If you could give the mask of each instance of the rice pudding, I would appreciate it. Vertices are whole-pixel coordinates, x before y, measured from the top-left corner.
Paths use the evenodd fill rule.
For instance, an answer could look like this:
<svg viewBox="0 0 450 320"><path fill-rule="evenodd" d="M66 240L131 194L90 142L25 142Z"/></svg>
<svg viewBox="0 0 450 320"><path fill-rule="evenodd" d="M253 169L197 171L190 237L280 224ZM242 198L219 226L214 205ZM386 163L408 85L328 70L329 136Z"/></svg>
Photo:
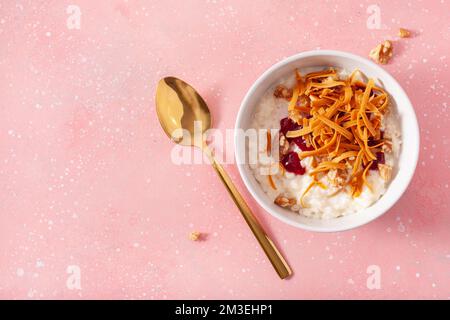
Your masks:
<svg viewBox="0 0 450 320"><path fill-rule="evenodd" d="M259 131L258 139L248 141L249 153L256 155L256 161L250 161L250 167L256 179L270 199L277 204L305 216L322 219L328 219L358 212L376 202L385 192L387 186L396 171L396 163L401 143L398 116L387 92L373 79L366 80L357 69L350 74L344 71L335 69L317 70L296 70L293 75L272 86L260 100L253 118L251 127Z"/></svg>

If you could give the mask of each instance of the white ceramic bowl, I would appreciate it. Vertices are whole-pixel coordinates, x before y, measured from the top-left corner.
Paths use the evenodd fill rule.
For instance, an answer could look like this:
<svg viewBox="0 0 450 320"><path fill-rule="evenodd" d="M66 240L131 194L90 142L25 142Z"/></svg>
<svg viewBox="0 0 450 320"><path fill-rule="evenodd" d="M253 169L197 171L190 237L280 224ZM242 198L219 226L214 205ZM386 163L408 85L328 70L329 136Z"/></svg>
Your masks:
<svg viewBox="0 0 450 320"><path fill-rule="evenodd" d="M390 95L399 115L402 137L402 144L398 162L398 170L389 185L384 195L375 203L371 206L354 214L329 220L323 220L308 218L278 206L271 202L254 177L251 170L244 160L246 155L238 150L245 150L245 142L235 134L235 154L239 171L242 178L249 191L259 204L268 212L279 219L293 226L312 231L325 232L332 232L348 230L365 224L377 218L387 211L397 202L408 186L413 176L419 156L419 128L415 113L410 101L403 89L393 77L382 68L369 60L349 53L330 50L321 50L304 52L285 59L270 68L253 84L243 100L236 121L236 129L246 129L250 128L252 117L260 99L265 92L282 78L290 75L296 68L319 67L337 67L352 72L356 67L368 77L378 79Z"/></svg>

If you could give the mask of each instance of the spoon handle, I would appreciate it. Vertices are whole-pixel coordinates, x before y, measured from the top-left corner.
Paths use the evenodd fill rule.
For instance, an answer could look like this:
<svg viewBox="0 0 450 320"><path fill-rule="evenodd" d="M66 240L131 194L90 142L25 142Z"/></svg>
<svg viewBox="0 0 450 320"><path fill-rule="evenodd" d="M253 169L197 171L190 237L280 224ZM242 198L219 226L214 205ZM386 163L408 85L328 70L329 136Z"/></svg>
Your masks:
<svg viewBox="0 0 450 320"><path fill-rule="evenodd" d="M226 187L233 200L239 209L248 225L269 259L281 279L289 277L292 273L291 269L288 264L271 239L267 235L247 204L224 169L221 164L216 161L209 149L204 147L203 149L210 159L213 166L219 176Z"/></svg>

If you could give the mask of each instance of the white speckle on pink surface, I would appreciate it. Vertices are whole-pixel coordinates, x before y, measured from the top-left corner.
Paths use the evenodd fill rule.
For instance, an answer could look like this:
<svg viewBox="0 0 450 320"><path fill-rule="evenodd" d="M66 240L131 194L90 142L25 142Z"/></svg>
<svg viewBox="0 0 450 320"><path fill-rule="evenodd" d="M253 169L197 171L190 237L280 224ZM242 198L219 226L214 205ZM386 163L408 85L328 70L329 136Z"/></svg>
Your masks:
<svg viewBox="0 0 450 320"><path fill-rule="evenodd" d="M39 259L36 261L36 268L43 268L45 265L43 261Z"/></svg>
<svg viewBox="0 0 450 320"><path fill-rule="evenodd" d="M28 298L34 298L37 292L37 291L33 289L29 289L27 295Z"/></svg>
<svg viewBox="0 0 450 320"><path fill-rule="evenodd" d="M25 269L19 268L18 268L16 272L16 275L19 277L23 277L25 273L24 270Z"/></svg>

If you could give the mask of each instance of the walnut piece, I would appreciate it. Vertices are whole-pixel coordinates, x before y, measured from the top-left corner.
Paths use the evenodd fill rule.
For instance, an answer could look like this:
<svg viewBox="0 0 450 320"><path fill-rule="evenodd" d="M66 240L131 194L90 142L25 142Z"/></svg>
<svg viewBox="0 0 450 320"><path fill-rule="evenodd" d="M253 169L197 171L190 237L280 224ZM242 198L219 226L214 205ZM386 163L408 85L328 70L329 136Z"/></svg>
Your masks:
<svg viewBox="0 0 450 320"><path fill-rule="evenodd" d="M382 147L382 151L385 153L391 153L392 151L392 141L388 140L385 140L385 141Z"/></svg>
<svg viewBox="0 0 450 320"><path fill-rule="evenodd" d="M288 100L290 100L291 99L293 94L293 90L286 87L282 85L278 85L275 89L274 92L274 96L277 98L282 98Z"/></svg>
<svg viewBox="0 0 450 320"><path fill-rule="evenodd" d="M332 169L327 174L328 179L331 185L339 188L344 186L346 182L347 178L345 172L347 171Z"/></svg>
<svg viewBox="0 0 450 320"><path fill-rule="evenodd" d="M402 28L400 28L399 31L398 35L400 35L398 36L402 38L406 38L410 37L411 33L409 30Z"/></svg>
<svg viewBox="0 0 450 320"><path fill-rule="evenodd" d="M284 197L286 196L279 195L274 201L274 203L284 208L288 207L292 207L292 206L296 205L296 199L290 198Z"/></svg>
<svg viewBox="0 0 450 320"><path fill-rule="evenodd" d="M372 59L376 62L381 64L385 64L389 61L393 54L393 47L391 41L387 40L386 40L370 51L369 56Z"/></svg>
<svg viewBox="0 0 450 320"><path fill-rule="evenodd" d="M288 111L288 117L293 121L296 123L301 123L301 119L303 118L300 111L295 109L293 110Z"/></svg>
<svg viewBox="0 0 450 320"><path fill-rule="evenodd" d="M392 167L385 164L378 164L378 167L380 175L385 181L389 181L391 179L392 175Z"/></svg>
<svg viewBox="0 0 450 320"><path fill-rule="evenodd" d="M202 236L202 233L197 231L194 231L189 234L189 239L193 241L197 241L201 240Z"/></svg>
<svg viewBox="0 0 450 320"><path fill-rule="evenodd" d="M288 153L290 145L286 138L283 134L280 133L279 147L279 151L280 155L284 155Z"/></svg>
<svg viewBox="0 0 450 320"><path fill-rule="evenodd" d="M311 99L306 95L304 94L298 97L297 105L301 107L309 107L310 105L310 103Z"/></svg>

